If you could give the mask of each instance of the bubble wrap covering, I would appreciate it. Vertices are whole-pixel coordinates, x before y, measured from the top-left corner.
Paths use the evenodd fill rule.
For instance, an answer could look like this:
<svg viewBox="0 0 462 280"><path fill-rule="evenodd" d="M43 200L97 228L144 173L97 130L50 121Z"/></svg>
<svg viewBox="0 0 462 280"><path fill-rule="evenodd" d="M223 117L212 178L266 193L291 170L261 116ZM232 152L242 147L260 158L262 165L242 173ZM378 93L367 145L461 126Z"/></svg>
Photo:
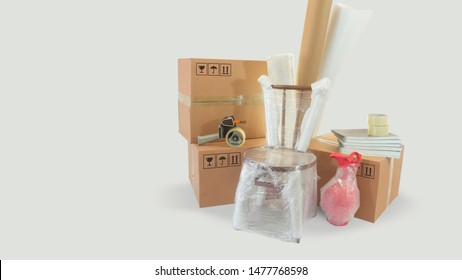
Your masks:
<svg viewBox="0 0 462 280"><path fill-rule="evenodd" d="M299 243L302 233L303 221L315 217L317 210L317 188L316 157L310 153L305 153L289 149L265 147L249 149L245 154L243 165L235 197L235 209L233 219L233 225L235 229L253 232L286 241Z"/></svg>
<svg viewBox="0 0 462 280"><path fill-rule="evenodd" d="M323 211L325 212L327 220L332 224L338 226L345 226L354 216L360 205L360 193L357 184L356 175L361 158L360 154L356 152L352 152L349 157L338 153L333 153L330 157L339 161L339 166L334 177L327 182L321 189L320 205Z"/></svg>

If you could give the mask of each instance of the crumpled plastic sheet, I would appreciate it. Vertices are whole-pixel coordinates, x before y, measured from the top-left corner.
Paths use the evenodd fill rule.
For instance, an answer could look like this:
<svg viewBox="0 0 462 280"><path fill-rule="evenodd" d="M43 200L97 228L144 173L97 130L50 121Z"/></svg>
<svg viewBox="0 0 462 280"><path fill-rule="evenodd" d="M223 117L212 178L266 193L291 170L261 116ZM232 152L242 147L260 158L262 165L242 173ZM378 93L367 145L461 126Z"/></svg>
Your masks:
<svg viewBox="0 0 462 280"><path fill-rule="evenodd" d="M315 217L317 212L317 186L316 157L312 154L288 149L263 147L248 150L245 155L235 199L235 209L233 219L234 229L252 232L289 242L300 242L304 221Z"/></svg>

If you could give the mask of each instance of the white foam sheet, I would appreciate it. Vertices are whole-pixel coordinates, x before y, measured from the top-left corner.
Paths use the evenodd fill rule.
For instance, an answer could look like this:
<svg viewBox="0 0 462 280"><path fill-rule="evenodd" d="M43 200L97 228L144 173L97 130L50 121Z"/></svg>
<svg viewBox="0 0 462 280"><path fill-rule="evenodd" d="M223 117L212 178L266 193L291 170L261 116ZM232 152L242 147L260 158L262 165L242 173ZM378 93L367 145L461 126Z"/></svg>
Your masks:
<svg viewBox="0 0 462 280"><path fill-rule="evenodd" d="M335 83L337 75L344 61L355 47L365 30L371 18L373 11L369 10L358 10L344 4L335 3L332 8L326 38L323 58L321 64L321 68L319 78L325 77L329 77L333 86Z"/></svg>
<svg viewBox="0 0 462 280"><path fill-rule="evenodd" d="M345 61L349 55L354 49L365 30L374 12L370 10L358 10L344 4L335 3L332 7L330 16L321 66L318 78L329 77L331 81L331 86L334 87L339 73ZM325 110L325 106L323 106L319 115L319 120L314 131L314 135L318 134L319 125Z"/></svg>

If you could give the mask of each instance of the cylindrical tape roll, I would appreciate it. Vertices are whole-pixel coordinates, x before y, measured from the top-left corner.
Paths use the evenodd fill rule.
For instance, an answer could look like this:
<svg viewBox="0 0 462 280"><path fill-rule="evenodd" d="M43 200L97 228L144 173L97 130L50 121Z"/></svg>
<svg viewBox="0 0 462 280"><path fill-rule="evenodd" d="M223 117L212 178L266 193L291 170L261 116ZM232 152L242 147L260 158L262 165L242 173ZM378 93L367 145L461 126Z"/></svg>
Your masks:
<svg viewBox="0 0 462 280"><path fill-rule="evenodd" d="M368 134L370 136L388 136L389 134L389 126L387 125L377 125L373 126L369 125Z"/></svg>
<svg viewBox="0 0 462 280"><path fill-rule="evenodd" d="M385 114L369 114L368 117L368 125L371 126L381 126L388 125L388 116Z"/></svg>
<svg viewBox="0 0 462 280"><path fill-rule="evenodd" d="M235 127L230 130L227 133L225 137L225 140L227 144L231 147L240 147L244 145L246 139L246 135L243 129L238 127Z"/></svg>

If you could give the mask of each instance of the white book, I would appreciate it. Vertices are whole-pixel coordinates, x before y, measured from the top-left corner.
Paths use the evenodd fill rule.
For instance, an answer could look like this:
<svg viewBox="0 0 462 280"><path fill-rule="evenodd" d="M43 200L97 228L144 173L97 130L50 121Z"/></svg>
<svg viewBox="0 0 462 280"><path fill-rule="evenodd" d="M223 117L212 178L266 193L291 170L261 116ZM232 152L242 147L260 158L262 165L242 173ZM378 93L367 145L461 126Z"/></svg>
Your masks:
<svg viewBox="0 0 462 280"><path fill-rule="evenodd" d="M379 144L373 143L374 144L368 143L345 143L338 139L339 145L341 147L352 149L376 150L391 151L401 151L402 147L403 146L399 143L394 144L396 143L391 144L387 143L388 144L383 144L377 143Z"/></svg>
<svg viewBox="0 0 462 280"><path fill-rule="evenodd" d="M401 152L399 151L388 151L374 150L354 149L339 147L339 151L340 153L349 154L353 152L357 152L364 156L376 156L385 157L396 158L400 158Z"/></svg>
<svg viewBox="0 0 462 280"><path fill-rule="evenodd" d="M368 129L334 129L331 130L338 139L340 141L345 144L368 144L366 143L373 144L397 144L401 145L401 141L397 135L391 133L387 136L368 136Z"/></svg>

